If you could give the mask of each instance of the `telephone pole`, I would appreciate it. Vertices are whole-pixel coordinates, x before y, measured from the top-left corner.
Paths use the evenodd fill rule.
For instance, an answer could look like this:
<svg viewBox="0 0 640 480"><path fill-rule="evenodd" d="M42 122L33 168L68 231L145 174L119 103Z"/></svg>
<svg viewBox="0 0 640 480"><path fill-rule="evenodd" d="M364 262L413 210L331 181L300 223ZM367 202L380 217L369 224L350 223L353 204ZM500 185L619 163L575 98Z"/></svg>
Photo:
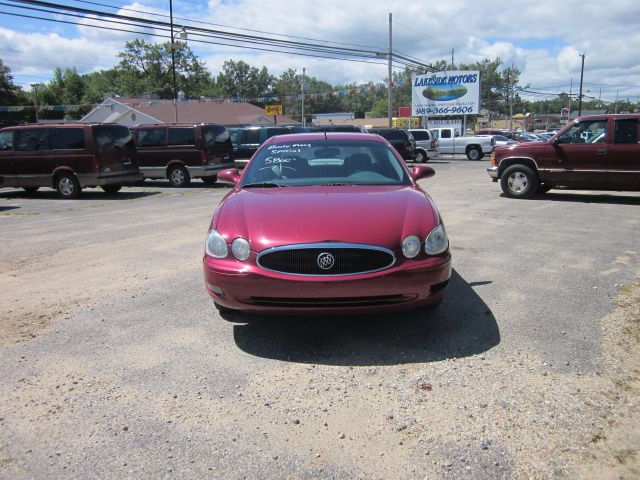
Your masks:
<svg viewBox="0 0 640 480"><path fill-rule="evenodd" d="M582 99L583 83L584 63L585 59L585 54L581 54L582 60L581 73L580 82L579 97L578 116L581 116Z"/></svg>

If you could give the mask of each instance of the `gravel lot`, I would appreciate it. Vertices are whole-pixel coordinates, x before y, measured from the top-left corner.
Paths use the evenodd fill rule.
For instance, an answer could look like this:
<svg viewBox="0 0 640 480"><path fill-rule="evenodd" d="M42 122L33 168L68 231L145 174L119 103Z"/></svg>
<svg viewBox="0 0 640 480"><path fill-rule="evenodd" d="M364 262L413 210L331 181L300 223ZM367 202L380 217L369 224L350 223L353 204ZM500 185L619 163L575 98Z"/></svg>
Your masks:
<svg viewBox="0 0 640 480"><path fill-rule="evenodd" d="M111 196L89 188L78 201L60 201L53 190L43 190L31 197L18 190L0 189L0 478L386 478L393 479L434 478L640 478L640 381L640 193L557 191L527 201L506 199L485 173L486 163L444 157L431 163L438 175L421 182L438 204L450 235L455 273L445 299L438 312L355 318L252 318L237 315L230 322L219 318L203 287L201 259L209 219L228 186L206 187L197 181L188 189L169 189L167 182L153 181Z"/></svg>

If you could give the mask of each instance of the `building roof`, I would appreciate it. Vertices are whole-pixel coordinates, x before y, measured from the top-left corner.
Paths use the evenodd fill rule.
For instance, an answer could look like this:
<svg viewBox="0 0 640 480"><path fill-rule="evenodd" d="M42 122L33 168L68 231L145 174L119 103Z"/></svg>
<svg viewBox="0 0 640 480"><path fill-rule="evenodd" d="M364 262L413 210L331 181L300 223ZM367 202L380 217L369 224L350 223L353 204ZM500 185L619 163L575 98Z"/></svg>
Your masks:
<svg viewBox="0 0 640 480"><path fill-rule="evenodd" d="M263 108L244 102L235 103L207 100L191 100L177 103L178 117L178 122L199 123L216 123L231 126L256 125L270 125L274 124L273 116L266 116ZM172 123L176 121L175 107L173 101L143 98L108 98L100 105L82 119L83 122L106 121L130 125L138 123ZM283 115L279 115L275 118L277 124L295 125L301 123Z"/></svg>

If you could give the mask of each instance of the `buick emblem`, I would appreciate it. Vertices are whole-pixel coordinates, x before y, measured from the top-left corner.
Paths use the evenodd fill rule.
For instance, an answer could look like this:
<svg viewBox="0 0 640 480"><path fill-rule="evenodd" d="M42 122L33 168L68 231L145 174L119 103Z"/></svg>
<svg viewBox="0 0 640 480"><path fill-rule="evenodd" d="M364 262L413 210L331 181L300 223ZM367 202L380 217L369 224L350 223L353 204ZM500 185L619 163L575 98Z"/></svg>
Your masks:
<svg viewBox="0 0 640 480"><path fill-rule="evenodd" d="M332 268L334 266L335 260L334 256L331 253L325 252L319 255L317 259L317 263L320 268L324 270L328 270Z"/></svg>

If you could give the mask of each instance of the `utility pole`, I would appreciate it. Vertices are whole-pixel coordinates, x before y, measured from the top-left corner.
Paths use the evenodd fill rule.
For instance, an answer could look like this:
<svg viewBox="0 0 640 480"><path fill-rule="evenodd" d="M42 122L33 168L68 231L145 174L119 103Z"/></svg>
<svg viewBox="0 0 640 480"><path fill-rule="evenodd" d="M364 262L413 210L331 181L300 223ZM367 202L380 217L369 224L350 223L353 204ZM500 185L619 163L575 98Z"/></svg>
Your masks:
<svg viewBox="0 0 640 480"><path fill-rule="evenodd" d="M451 58L451 69L453 70L455 69L454 62L454 53L455 49L452 49Z"/></svg>
<svg viewBox="0 0 640 480"><path fill-rule="evenodd" d="M585 58L585 54L581 54L582 59L581 74L580 80L579 99L579 103L578 116L581 116L582 101L583 81L584 64Z"/></svg>
<svg viewBox="0 0 640 480"><path fill-rule="evenodd" d="M302 76L301 89L302 100L301 107L302 105L301 118L301 122L303 127L305 127L304 106L304 85L305 77L306 67L303 67L303 72Z"/></svg>
<svg viewBox="0 0 640 480"><path fill-rule="evenodd" d="M34 101L35 99L35 114L36 124L39 123L38 110L38 92L37 90L39 85L37 83L35 84L31 84L31 86L34 90L35 96Z"/></svg>
<svg viewBox="0 0 640 480"><path fill-rule="evenodd" d="M171 46L171 57L173 92L173 97L175 116L175 122L178 123L177 87L176 80L175 57L175 50L173 22L173 17L172 0L169 1L170 11L170 24Z"/></svg>
<svg viewBox="0 0 640 480"><path fill-rule="evenodd" d="M571 115L571 111L572 93L572 77L571 80L570 86L569 103L568 107L569 111L569 120Z"/></svg>
<svg viewBox="0 0 640 480"><path fill-rule="evenodd" d="M388 67L388 127L391 128L392 126L392 103L393 99L392 88L393 84L392 77L392 13L389 13L389 36Z"/></svg>

